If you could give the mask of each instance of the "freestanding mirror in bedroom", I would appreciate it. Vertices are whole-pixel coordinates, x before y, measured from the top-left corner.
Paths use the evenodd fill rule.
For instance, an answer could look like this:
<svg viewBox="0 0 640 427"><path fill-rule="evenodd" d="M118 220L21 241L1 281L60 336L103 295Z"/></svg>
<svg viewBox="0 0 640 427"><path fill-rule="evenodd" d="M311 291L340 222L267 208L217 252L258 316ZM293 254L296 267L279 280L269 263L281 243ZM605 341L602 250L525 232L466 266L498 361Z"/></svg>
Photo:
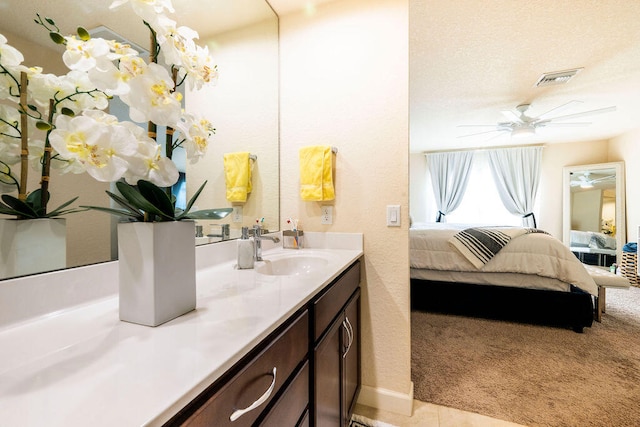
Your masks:
<svg viewBox="0 0 640 427"><path fill-rule="evenodd" d="M563 242L585 263L603 266L608 266L621 260L622 248L626 239L626 232L624 174L624 162L612 162L588 165L568 166L563 168Z"/></svg>

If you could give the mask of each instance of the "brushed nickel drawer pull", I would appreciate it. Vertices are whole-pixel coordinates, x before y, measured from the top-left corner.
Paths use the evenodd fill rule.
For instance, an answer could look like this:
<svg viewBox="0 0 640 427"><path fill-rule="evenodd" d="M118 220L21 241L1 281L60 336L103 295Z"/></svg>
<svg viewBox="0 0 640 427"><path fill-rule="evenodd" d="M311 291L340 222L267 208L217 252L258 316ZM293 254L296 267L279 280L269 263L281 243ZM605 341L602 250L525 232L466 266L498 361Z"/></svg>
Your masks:
<svg viewBox="0 0 640 427"><path fill-rule="evenodd" d="M347 332L348 338L348 343L342 356L344 358L346 357L348 353L352 343L353 342L352 329L349 321L346 317L344 321L343 319L342 325Z"/></svg>
<svg viewBox="0 0 640 427"><path fill-rule="evenodd" d="M248 407L244 409L239 409L233 412L230 417L230 421L235 421L243 415L255 409L261 405L268 400L273 391L275 387L276 381L276 367L274 367L272 372L273 380L270 386L266 392L252 404Z"/></svg>
<svg viewBox="0 0 640 427"><path fill-rule="evenodd" d="M348 331L349 342L346 351L343 356L343 358L345 358L351 347L353 342L355 333L351 324L348 318L349 317L345 317L346 326L348 327L347 331Z"/></svg>

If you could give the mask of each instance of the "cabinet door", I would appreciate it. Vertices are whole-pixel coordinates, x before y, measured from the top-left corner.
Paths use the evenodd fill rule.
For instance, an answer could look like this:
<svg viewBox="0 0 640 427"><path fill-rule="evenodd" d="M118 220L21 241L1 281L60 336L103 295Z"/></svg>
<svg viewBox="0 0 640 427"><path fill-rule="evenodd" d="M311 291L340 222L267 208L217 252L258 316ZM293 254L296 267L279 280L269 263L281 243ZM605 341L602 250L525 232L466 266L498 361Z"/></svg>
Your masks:
<svg viewBox="0 0 640 427"><path fill-rule="evenodd" d="M327 333L317 346L314 352L314 373L313 392L315 405L314 410L314 427L333 427L340 426L342 417L341 404L341 379L343 318L341 315L331 326Z"/></svg>
<svg viewBox="0 0 640 427"><path fill-rule="evenodd" d="M350 420L353 410L359 389L360 381L360 290L358 289L345 309L345 314L344 323L347 329L347 341L342 359L343 367L343 407L344 425L349 425Z"/></svg>

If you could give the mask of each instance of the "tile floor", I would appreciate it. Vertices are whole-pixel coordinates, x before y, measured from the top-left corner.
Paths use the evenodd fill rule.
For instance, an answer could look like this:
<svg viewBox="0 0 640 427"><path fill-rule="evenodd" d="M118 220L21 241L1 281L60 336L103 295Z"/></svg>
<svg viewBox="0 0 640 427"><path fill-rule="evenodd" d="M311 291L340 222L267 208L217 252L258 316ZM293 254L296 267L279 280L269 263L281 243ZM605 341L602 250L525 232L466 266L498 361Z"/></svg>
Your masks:
<svg viewBox="0 0 640 427"><path fill-rule="evenodd" d="M354 412L370 419L374 419L400 427L525 427L521 425L500 420L477 414L434 404L414 400L413 415L410 417L396 414L360 405L356 406Z"/></svg>

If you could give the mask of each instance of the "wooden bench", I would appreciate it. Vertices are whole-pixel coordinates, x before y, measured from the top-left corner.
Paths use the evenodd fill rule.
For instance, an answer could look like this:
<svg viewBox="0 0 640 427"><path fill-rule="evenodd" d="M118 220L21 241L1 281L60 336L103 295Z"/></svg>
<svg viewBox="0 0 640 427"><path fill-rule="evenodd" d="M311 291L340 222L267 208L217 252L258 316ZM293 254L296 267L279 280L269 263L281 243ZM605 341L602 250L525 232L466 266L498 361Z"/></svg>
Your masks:
<svg viewBox="0 0 640 427"><path fill-rule="evenodd" d="M602 317L602 313L604 313L606 308L606 299L605 290L607 287L616 288L623 288L627 289L630 287L630 283L628 279L622 276L610 272L606 269L600 267L589 265L585 265L585 267L598 286L598 294L595 305L594 318L597 322L601 322Z"/></svg>

